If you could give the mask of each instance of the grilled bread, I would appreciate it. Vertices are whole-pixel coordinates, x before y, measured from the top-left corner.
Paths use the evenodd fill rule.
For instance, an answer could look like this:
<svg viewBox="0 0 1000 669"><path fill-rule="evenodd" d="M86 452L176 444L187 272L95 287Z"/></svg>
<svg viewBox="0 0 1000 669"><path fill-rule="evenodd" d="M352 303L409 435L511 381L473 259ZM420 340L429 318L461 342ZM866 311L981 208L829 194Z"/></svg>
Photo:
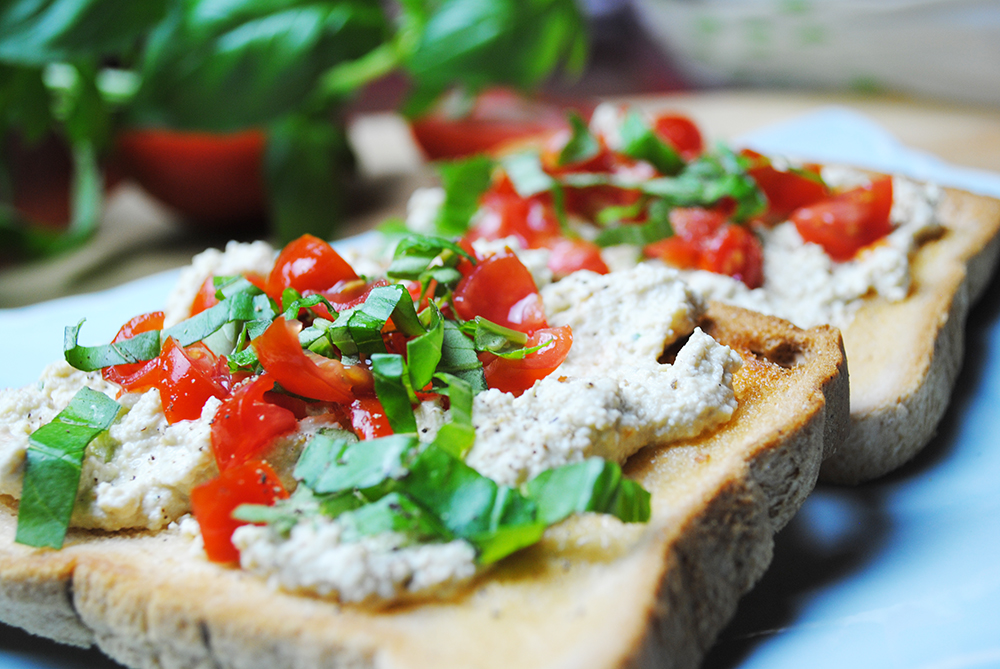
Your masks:
<svg viewBox="0 0 1000 669"><path fill-rule="evenodd" d="M206 561L194 543L179 531L102 533L71 529L61 552L15 545L16 501L5 496L0 514L0 619L62 643L97 646L123 664L136 667L467 667L695 667L735 609L739 597L755 583L770 562L774 535L795 512L815 485L822 458L837 448L848 428L848 377L840 334L828 326L803 331L782 320L712 303L700 326L739 353L745 362L733 381L740 406L731 420L713 433L667 445L650 445L628 460L623 470L652 493L652 517L648 525L626 524L598 515L575 516L549 530L541 542L506 559L450 599L375 609L353 607L275 590L253 575Z"/></svg>

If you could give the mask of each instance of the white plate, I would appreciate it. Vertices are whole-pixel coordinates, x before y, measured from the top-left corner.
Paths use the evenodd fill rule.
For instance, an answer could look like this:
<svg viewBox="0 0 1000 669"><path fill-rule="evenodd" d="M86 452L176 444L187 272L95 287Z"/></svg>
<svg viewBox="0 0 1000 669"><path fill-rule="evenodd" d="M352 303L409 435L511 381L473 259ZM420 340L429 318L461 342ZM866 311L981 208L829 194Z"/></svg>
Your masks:
<svg viewBox="0 0 1000 669"><path fill-rule="evenodd" d="M983 302L977 306L968 326L965 363L952 403L935 439L916 461L883 480L855 488L820 488L777 539L774 564L758 587L744 599L734 622L725 630L704 665L715 669L888 668L951 669L1000 666L1000 453L996 435L1000 434L1000 280L993 281ZM139 312L162 306L175 272L150 277L107 292L0 312L0 348L8 358L0 372L0 387L30 383L61 348L63 327L88 316L82 339L88 343L110 338L121 323ZM748 143L765 151L860 164L888 171L907 171L917 176L1000 196L1000 175L956 169L901 147L880 129L851 113L832 108L743 138ZM21 669L116 666L96 652L70 649L0 626L0 667Z"/></svg>

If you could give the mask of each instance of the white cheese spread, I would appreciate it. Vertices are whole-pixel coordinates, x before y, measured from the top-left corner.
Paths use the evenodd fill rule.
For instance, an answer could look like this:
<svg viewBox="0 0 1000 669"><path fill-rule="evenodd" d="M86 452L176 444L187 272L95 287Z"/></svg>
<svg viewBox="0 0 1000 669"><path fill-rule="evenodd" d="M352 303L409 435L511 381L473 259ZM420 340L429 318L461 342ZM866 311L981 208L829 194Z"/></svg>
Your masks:
<svg viewBox="0 0 1000 669"><path fill-rule="evenodd" d="M71 526L114 531L127 528L161 529L188 511L191 488L218 475L210 444L211 420L220 403L213 398L207 403L199 419L167 425L158 391L154 389L143 393L126 393L117 400L124 407L115 423L90 443L85 452ZM43 424L50 422L80 388L86 386L114 398L118 389L102 379L99 372L85 373L74 369L64 362L57 362L46 368L37 384L21 389L10 389L0 392L0 493L19 497L30 434Z"/></svg>
<svg viewBox="0 0 1000 669"><path fill-rule="evenodd" d="M477 574L476 554L472 544L459 540L443 543L408 545L403 534L384 533L349 542L341 542L342 526L336 521L317 519L298 523L286 539L269 528L249 525L238 528L232 539L240 552L240 567L267 578L271 586L289 591L302 591L325 597L334 597L344 602L387 601L447 594Z"/></svg>
<svg viewBox="0 0 1000 669"><path fill-rule="evenodd" d="M835 262L818 245L804 242L791 222L786 222L761 232L764 251L764 282L761 288L751 290L741 282L726 276L703 271L683 272L685 280L706 297L784 318L801 327L830 324L843 328L849 325L862 302L862 298L878 296L890 301L898 301L906 298L910 285L910 257L921 240L940 229L935 210L940 196L940 188L897 177L893 181L894 198L891 219L895 229L886 238L860 251L856 257L846 262ZM823 176L833 182L851 186L863 177L857 172L838 170Z"/></svg>
<svg viewBox="0 0 1000 669"><path fill-rule="evenodd" d="M548 469L596 455L620 463L647 444L692 437L728 421L736 407L731 376L741 363L739 356L693 327L705 306L671 269L645 264L624 272L602 275L581 271L543 289L543 296L551 326L571 325L574 343L563 365L519 397L492 389L475 397L473 417L477 438L466 462L492 479L507 485L518 485ZM666 347L686 335L691 335L671 365L658 362Z"/></svg>

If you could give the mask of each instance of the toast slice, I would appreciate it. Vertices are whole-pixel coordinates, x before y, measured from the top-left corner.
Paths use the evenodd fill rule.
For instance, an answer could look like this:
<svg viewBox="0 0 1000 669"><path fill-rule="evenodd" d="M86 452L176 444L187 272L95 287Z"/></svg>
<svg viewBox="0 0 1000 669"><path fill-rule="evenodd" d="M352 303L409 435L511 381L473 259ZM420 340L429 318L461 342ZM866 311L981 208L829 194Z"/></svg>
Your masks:
<svg viewBox="0 0 1000 669"><path fill-rule="evenodd" d="M921 245L911 262L912 286L907 298L897 303L870 297L843 333L851 370L851 426L845 442L822 464L821 479L842 484L855 484L881 476L908 461L931 440L946 409L963 359L965 322L970 307L983 292L996 268L1000 251L1000 200L952 189L945 189L938 217L945 231L938 237Z"/></svg>
<svg viewBox="0 0 1000 669"><path fill-rule="evenodd" d="M577 516L550 529L540 543L506 559L451 600L370 610L275 591L249 573L207 562L178 530L108 534L71 530L65 547L57 553L13 544L15 502L8 497L0 514L0 619L61 642L84 646L95 644L114 659L133 667L219 666L269 669L276 666L397 667L695 667L744 594L770 563L774 533L788 521L814 486L823 455L835 448L847 430L849 393L845 358L839 332L826 326L803 331L784 321L713 303L700 324L705 331L737 351L745 361L734 382L740 405L732 420L714 432L691 440L645 448L626 462L625 471L652 492L652 519L647 525L630 525L592 514Z"/></svg>

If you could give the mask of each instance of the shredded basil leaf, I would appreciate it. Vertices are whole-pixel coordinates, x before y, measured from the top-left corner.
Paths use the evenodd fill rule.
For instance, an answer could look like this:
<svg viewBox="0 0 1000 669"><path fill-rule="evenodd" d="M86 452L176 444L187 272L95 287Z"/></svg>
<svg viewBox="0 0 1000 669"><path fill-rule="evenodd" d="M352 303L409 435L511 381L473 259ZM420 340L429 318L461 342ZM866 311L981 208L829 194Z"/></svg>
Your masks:
<svg viewBox="0 0 1000 669"><path fill-rule="evenodd" d="M399 434L372 440L352 441L346 438L319 434L311 439L304 450L293 472L294 477L318 493L339 493L357 489L362 491L383 486L389 481L407 475L405 464L407 457L418 445L415 435Z"/></svg>
<svg viewBox="0 0 1000 669"><path fill-rule="evenodd" d="M463 334L455 322L446 319L444 328L441 359L437 367L437 372L451 374L460 378L467 382L475 395L487 389L482 364L479 360L473 342Z"/></svg>
<svg viewBox="0 0 1000 669"><path fill-rule="evenodd" d="M674 232L669 220L669 208L661 200L650 204L648 211L649 215L647 223L626 223L613 227L604 228L594 241L599 246L604 247L622 244L630 244L642 246L673 236Z"/></svg>
<svg viewBox="0 0 1000 669"><path fill-rule="evenodd" d="M622 153L633 158L646 161L653 165L661 174L674 175L684 170L685 162L674 147L660 138L646 123L638 112L633 110L628 113L620 129L622 141Z"/></svg>
<svg viewBox="0 0 1000 669"><path fill-rule="evenodd" d="M569 164L583 162L596 156L600 151L600 144L590 131L586 123L577 112L569 112L568 117L572 132L571 137L561 151L557 162L561 167Z"/></svg>
<svg viewBox="0 0 1000 669"><path fill-rule="evenodd" d="M83 458L87 446L113 423L121 407L118 403L103 394L83 387L74 396L67 406L49 423L41 427L31 435L27 451L21 501L19 507L15 542L37 547L61 548L68 528L79 485Z"/></svg>
<svg viewBox="0 0 1000 669"><path fill-rule="evenodd" d="M524 198L557 189L559 185L555 178L545 172L538 154L530 151L510 155L503 158L501 163L518 194Z"/></svg>
<svg viewBox="0 0 1000 669"><path fill-rule="evenodd" d="M420 390L430 383L441 359L444 336L444 318L436 307L431 304L430 311L431 321L426 331L419 336L407 341L407 366L411 389Z"/></svg>
<svg viewBox="0 0 1000 669"><path fill-rule="evenodd" d="M409 377L406 367L406 363L401 355L384 353L371 355L372 369L376 394L384 409L390 425L395 433L416 433L417 427L412 406L416 399L409 385Z"/></svg>
<svg viewBox="0 0 1000 669"><path fill-rule="evenodd" d="M463 458L473 446L475 438L475 429L472 422L473 398L472 388L463 380L458 377L448 374L435 374L435 380L443 383L445 387L436 387L437 391L449 398L450 408L450 421L441 426L432 443L457 458Z"/></svg>
<svg viewBox="0 0 1000 669"><path fill-rule="evenodd" d="M356 541L363 537L388 532L405 535L410 543L433 541L449 541L454 537L435 515L429 512L408 497L397 492L391 492L376 501L342 513L337 518L343 526L341 540L347 542Z"/></svg>
<svg viewBox="0 0 1000 669"><path fill-rule="evenodd" d="M86 347L78 345L79 332L84 322L82 319L76 326L66 326L64 337L64 357L71 366L82 371L95 371L109 366L146 361L157 357L160 352L160 331L145 332L120 342L101 346Z"/></svg>
<svg viewBox="0 0 1000 669"><path fill-rule="evenodd" d="M457 237L463 235L468 229L473 216L478 208L481 195L489 188L491 177L495 164L491 158L483 155L479 155L438 165L438 174L445 192L445 199L435 219L435 231L443 237Z"/></svg>
<svg viewBox="0 0 1000 669"><path fill-rule="evenodd" d="M547 470L526 484L527 495L538 504L540 518L547 524L554 524L575 513L594 512L610 514L625 522L646 522L650 516L650 494L637 483L623 477L620 467L615 463L594 457L581 462Z"/></svg>

